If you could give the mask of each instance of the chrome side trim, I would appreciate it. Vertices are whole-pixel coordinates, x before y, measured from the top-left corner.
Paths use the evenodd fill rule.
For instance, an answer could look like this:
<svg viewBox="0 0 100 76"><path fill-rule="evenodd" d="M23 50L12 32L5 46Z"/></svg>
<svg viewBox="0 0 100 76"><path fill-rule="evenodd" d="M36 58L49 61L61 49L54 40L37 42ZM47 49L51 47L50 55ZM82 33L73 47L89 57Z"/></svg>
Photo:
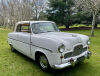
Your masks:
<svg viewBox="0 0 100 76"><path fill-rule="evenodd" d="M29 45L37 47L50 51L52 54L52 50L42 47L40 47L40 46L29 43L28 43L18 40L8 37L10 39L21 42Z"/></svg>

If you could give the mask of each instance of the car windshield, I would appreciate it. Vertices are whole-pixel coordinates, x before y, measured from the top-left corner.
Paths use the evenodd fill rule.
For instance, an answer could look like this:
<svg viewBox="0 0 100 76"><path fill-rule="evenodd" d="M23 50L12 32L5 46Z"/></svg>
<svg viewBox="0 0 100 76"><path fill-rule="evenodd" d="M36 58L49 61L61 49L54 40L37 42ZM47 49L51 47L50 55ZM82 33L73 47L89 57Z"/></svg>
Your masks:
<svg viewBox="0 0 100 76"><path fill-rule="evenodd" d="M41 22L39 23L33 23L31 26L33 33L37 34L41 33L52 32L59 32L59 30L55 23L49 22Z"/></svg>

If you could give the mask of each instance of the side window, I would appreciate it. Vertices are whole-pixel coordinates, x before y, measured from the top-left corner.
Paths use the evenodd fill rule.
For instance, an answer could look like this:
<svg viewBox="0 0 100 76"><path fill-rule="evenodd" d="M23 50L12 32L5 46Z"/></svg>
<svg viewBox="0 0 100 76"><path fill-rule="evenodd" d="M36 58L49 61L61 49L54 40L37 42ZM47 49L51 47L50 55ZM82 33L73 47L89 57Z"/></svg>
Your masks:
<svg viewBox="0 0 100 76"><path fill-rule="evenodd" d="M30 33L31 32L30 29L30 25L28 24L19 24L17 27L16 32L25 32Z"/></svg>

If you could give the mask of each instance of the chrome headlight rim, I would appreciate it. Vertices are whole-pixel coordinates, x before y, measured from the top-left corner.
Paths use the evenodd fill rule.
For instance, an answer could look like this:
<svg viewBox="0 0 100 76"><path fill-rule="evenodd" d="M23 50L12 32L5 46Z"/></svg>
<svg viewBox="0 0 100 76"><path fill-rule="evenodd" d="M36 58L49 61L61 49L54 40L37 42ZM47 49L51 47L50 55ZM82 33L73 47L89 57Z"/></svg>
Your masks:
<svg viewBox="0 0 100 76"><path fill-rule="evenodd" d="M91 41L90 43L90 38L87 42L87 45L90 45Z"/></svg>
<svg viewBox="0 0 100 76"><path fill-rule="evenodd" d="M63 53L65 50L65 45L63 43L62 45L58 47L58 52Z"/></svg>

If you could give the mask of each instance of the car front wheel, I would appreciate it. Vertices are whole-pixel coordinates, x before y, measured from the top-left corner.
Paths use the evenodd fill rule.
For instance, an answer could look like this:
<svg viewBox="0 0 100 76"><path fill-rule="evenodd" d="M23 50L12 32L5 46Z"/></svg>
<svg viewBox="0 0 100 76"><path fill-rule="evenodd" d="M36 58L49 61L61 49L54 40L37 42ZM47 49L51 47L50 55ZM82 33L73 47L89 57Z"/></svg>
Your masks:
<svg viewBox="0 0 100 76"><path fill-rule="evenodd" d="M42 70L47 71L51 68L50 67L47 59L45 55L40 55L39 58L39 64Z"/></svg>

